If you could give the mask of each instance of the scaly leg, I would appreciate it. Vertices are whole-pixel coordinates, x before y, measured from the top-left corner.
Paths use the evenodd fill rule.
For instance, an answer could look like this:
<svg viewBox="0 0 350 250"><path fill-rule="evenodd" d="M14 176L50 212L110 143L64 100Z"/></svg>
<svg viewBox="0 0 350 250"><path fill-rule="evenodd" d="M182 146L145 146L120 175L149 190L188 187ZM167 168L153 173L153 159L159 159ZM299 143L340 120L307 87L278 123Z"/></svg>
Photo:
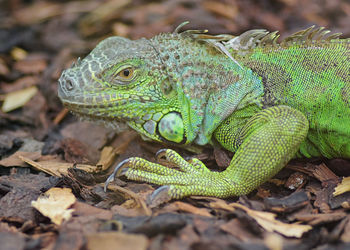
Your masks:
<svg viewBox="0 0 350 250"><path fill-rule="evenodd" d="M161 187L154 192L151 198L154 203L160 203L172 199L178 199L186 196L195 195L222 197L236 196L248 193L273 176L295 155L301 142L305 139L308 131L308 121L302 113L290 107L280 105L263 110L249 119L247 123L236 136L232 136L232 126L230 121L235 119L234 114L219 126L215 133L216 140L227 148L236 148L237 140L241 142L228 168L222 172L212 172L202 162L197 159L186 161L174 151L169 149L160 151L158 157L165 157L167 161L176 165L179 169L174 169L136 157L130 158L120 163L106 182L105 188L117 176L122 172L131 180L144 181L165 186Z"/></svg>

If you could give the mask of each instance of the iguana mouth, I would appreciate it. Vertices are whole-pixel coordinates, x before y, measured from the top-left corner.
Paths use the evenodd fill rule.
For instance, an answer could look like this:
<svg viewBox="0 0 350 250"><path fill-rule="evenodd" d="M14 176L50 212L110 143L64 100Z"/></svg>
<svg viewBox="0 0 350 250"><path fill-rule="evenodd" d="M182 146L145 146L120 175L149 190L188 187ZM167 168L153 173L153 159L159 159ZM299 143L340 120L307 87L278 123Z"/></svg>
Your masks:
<svg viewBox="0 0 350 250"><path fill-rule="evenodd" d="M127 121L121 121L119 118L118 120L114 118L110 117L95 116L84 113L82 113L75 111L71 111L71 113L72 113L78 117L81 121L93 122L108 128L112 128L114 130L118 133L123 131L129 129L129 126L127 125Z"/></svg>
<svg viewBox="0 0 350 250"><path fill-rule="evenodd" d="M111 122L113 121L122 122L126 122L135 120L136 118L132 117L132 115L127 115L124 111L128 109L129 105L133 105L133 100L127 100L123 98L119 98L111 99L111 96L105 95L104 96L98 95L94 92L90 93L81 91L81 84L72 73L70 68L69 70L64 71L62 75L59 80L58 92L58 96L61 100L65 107L72 111L75 114L84 119L92 120L94 121L99 120Z"/></svg>
<svg viewBox="0 0 350 250"><path fill-rule="evenodd" d="M81 102L74 102L66 101L62 100L64 106L76 115L85 120L85 119L89 120L96 121L100 120L104 122L126 122L138 120L133 118L129 116L123 116L121 111L128 108L124 107L117 102L119 101L109 103L108 105L93 104L89 104Z"/></svg>

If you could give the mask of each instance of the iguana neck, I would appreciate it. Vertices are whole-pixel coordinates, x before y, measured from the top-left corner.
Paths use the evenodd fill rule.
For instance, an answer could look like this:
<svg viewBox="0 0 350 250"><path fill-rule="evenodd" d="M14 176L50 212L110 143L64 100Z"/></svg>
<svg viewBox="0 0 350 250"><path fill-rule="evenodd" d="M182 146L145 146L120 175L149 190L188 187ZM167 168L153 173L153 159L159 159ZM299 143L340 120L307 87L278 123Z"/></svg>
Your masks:
<svg viewBox="0 0 350 250"><path fill-rule="evenodd" d="M181 113L188 143L194 142L200 145L207 144L211 139L212 134L219 124L236 110L257 102L263 94L263 87L260 78L248 68L239 64L231 57L225 55L211 44L178 34L170 34L172 36L169 40L169 34L153 37L150 41L157 52L163 64L173 88L176 89L178 101L182 109Z"/></svg>

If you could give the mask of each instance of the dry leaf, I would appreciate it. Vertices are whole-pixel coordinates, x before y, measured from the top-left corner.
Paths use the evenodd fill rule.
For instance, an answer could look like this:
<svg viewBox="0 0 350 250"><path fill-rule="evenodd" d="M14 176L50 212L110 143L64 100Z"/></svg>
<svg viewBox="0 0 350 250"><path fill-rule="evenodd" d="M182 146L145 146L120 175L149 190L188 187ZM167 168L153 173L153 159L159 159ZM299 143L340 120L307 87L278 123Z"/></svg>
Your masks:
<svg viewBox="0 0 350 250"><path fill-rule="evenodd" d="M335 191L333 193L334 196L337 196L343 193L350 191L350 177L346 177L344 178L343 178L342 182L337 185L337 187L335 187Z"/></svg>
<svg viewBox="0 0 350 250"><path fill-rule="evenodd" d="M312 229L312 227L308 225L301 225L293 223L289 224L281 222L275 219L276 215L272 213L253 210L250 209L240 204L236 203L232 203L231 205L236 208L239 208L243 210L250 216L262 227L269 232L277 232L285 236L289 237L293 237L300 238L303 234L304 233Z"/></svg>
<svg viewBox="0 0 350 250"><path fill-rule="evenodd" d="M188 212L189 213L207 217L212 217L212 215L207 209L203 208L198 208L190 204L179 201L176 201L166 206L165 210L169 212L178 211Z"/></svg>
<svg viewBox="0 0 350 250"><path fill-rule="evenodd" d="M116 14L116 13L120 11L132 1L129 0L111 0L103 3L93 10L89 12L89 14L83 17L80 22L79 26L81 31L85 36L93 34L93 33L97 31L93 28L96 26L96 22L101 22L101 20L105 20Z"/></svg>
<svg viewBox="0 0 350 250"><path fill-rule="evenodd" d="M8 93L20 90L36 85L38 85L40 81L40 78L37 76L30 75L26 75L24 76L19 78L13 82L5 84L5 82L2 86L2 90L4 93Z"/></svg>
<svg viewBox="0 0 350 250"><path fill-rule="evenodd" d="M314 226L321 224L324 224L341 220L342 219L348 215L344 212L331 212L333 213L319 214L304 214L296 215L295 218L296 219L303 222L307 223Z"/></svg>
<svg viewBox="0 0 350 250"><path fill-rule="evenodd" d="M128 196L133 199L132 202L136 202L137 206L143 209L144 213L148 216L152 215L152 211L151 210L144 200L137 194L125 188L112 184L108 186L108 190L120 192L126 196ZM127 200L123 205L130 204L130 202L131 200ZM134 204L132 207L135 208Z"/></svg>
<svg viewBox="0 0 350 250"><path fill-rule="evenodd" d="M105 171L106 170L114 163L114 158L115 160L116 153L113 147L107 146L106 146L102 149L101 153L100 158L96 166L101 166L101 171Z"/></svg>
<svg viewBox="0 0 350 250"><path fill-rule="evenodd" d="M346 218L346 223L344 227L343 232L341 236L341 240L344 242L350 242L350 216L349 214L347 220Z"/></svg>
<svg viewBox="0 0 350 250"><path fill-rule="evenodd" d="M28 54L28 52L23 49L18 47L14 47L11 51L12 52L10 52L13 59L17 61L22 60L26 58Z"/></svg>
<svg viewBox="0 0 350 250"><path fill-rule="evenodd" d="M41 153L37 151L38 152L28 152L18 151L8 157L1 160L0 161L0 166L9 167L19 166L20 167L28 167L28 165L20 159L19 160L19 156L23 156L24 157L31 160L36 160L40 158L41 157Z"/></svg>
<svg viewBox="0 0 350 250"><path fill-rule="evenodd" d="M25 104L36 94L38 90L36 86L32 86L27 88L9 93L5 95L5 97L4 102L2 106L2 111L5 112L9 112L16 109L21 107Z"/></svg>
<svg viewBox="0 0 350 250"><path fill-rule="evenodd" d="M59 4L42 1L38 1L33 4L21 9L17 10L14 14L15 17L18 22L22 24L28 25L42 22L48 19L48 18L62 14L62 6Z"/></svg>
<svg viewBox="0 0 350 250"><path fill-rule="evenodd" d="M232 219L228 222L221 225L220 224L220 229L223 231L228 233L234 236L241 241L246 242L250 242L255 236L252 232L248 230L246 226L245 227L244 222L241 221L237 218L233 218L235 219Z"/></svg>
<svg viewBox="0 0 350 250"><path fill-rule="evenodd" d="M40 171L44 172L50 175L61 177L63 175L61 174L67 175L68 173L68 168L72 168L73 166L78 169L83 170L89 173L93 173L97 171L98 167L90 165L84 164L78 164L59 162L49 161L45 161L35 162L28 158L20 155L18 157L23 161L30 165L37 170Z"/></svg>
<svg viewBox="0 0 350 250"><path fill-rule="evenodd" d="M237 6L232 4L227 4L221 3L217 1L207 1L203 2L203 7L209 11L214 13L220 16L222 16L229 19L233 19L238 15L239 11Z"/></svg>
<svg viewBox="0 0 350 250"><path fill-rule="evenodd" d="M60 123L63 119L69 112L70 111L66 108L63 108L57 115L54 120L53 123L56 125Z"/></svg>
<svg viewBox="0 0 350 250"><path fill-rule="evenodd" d="M128 234L120 232L101 232L97 233L94 233L90 235L87 235L87 243L86 248L89 250L93 250L97 249L102 250L109 250L114 248L120 250L146 250L148 246L148 240L146 236L138 234Z"/></svg>
<svg viewBox="0 0 350 250"><path fill-rule="evenodd" d="M112 27L113 33L113 35L119 36L128 37L128 36L130 32L130 28L129 26L125 24L120 22L115 22L117 23L114 23Z"/></svg>
<svg viewBox="0 0 350 250"><path fill-rule="evenodd" d="M283 250L283 237L275 233L269 233L265 236L264 241L265 243L268 248L268 249L273 250Z"/></svg>
<svg viewBox="0 0 350 250"><path fill-rule="evenodd" d="M83 170L89 173L98 173L104 170L110 166L113 162L115 155L113 148L109 147L105 147L102 151L100 159L96 166L85 164L76 164L63 162L51 161L40 161L36 162L32 159L23 154L16 156L22 161L30 165L37 170L44 172L50 175L55 176L61 177L62 174L67 175L68 173L68 169L73 167L78 169ZM0 163L1 165L1 160Z"/></svg>
<svg viewBox="0 0 350 250"><path fill-rule="evenodd" d="M67 220L71 218L71 215L74 209L67 209L77 200L72 193L71 189L67 188L51 188L43 195L38 198L37 201L32 201L31 205L44 215L50 218L53 223L59 225L64 221L62 220Z"/></svg>
<svg viewBox="0 0 350 250"><path fill-rule="evenodd" d="M24 59L16 62L13 66L14 69L24 74L38 74L44 71L47 67L47 62L46 58L39 54L30 54L32 55L28 56Z"/></svg>
<svg viewBox="0 0 350 250"><path fill-rule="evenodd" d="M235 210L233 207L228 204L227 203L227 202L221 199L215 198L214 197L213 201L212 201L209 203L209 207L214 209L217 210L223 210L227 211L232 212Z"/></svg>
<svg viewBox="0 0 350 250"><path fill-rule="evenodd" d="M74 210L74 215L77 216L93 216L100 219L105 220L111 220L113 215L112 211L110 210L100 208L90 205L86 203L77 201L77 202L74 203L72 207Z"/></svg>
<svg viewBox="0 0 350 250"><path fill-rule="evenodd" d="M1 58L0 59L0 75L6 75L10 73L10 71L7 65L6 66L6 62Z"/></svg>

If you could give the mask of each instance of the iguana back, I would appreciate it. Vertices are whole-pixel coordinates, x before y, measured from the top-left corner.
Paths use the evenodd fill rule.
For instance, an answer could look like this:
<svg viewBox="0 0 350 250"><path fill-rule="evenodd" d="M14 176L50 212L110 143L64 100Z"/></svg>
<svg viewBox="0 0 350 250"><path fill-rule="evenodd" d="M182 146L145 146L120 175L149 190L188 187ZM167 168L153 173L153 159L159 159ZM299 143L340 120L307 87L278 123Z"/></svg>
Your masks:
<svg viewBox="0 0 350 250"><path fill-rule="evenodd" d="M264 87L263 106L267 107L275 105L288 105L302 112L307 118L309 122L309 132L306 140L301 146L301 153L306 156L318 156L322 155L329 158L336 157L350 157L350 39L339 39L337 34L326 37L327 31L310 28L285 38L281 43L276 43L276 33L269 33L263 30L251 31L229 41L225 45L236 61L251 69L260 76Z"/></svg>

